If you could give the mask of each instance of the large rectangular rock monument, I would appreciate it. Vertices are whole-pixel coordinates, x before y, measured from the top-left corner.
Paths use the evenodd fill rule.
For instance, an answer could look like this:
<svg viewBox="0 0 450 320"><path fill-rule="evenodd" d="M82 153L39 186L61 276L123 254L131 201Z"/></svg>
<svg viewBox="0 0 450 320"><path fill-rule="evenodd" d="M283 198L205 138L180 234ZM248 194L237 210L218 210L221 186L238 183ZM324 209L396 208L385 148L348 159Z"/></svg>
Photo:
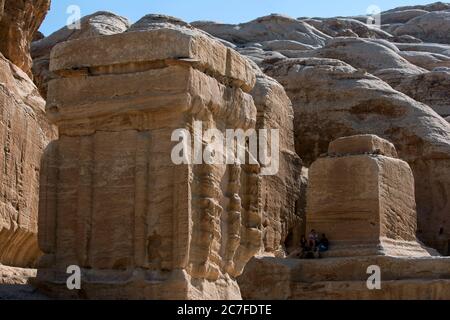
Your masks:
<svg viewBox="0 0 450 320"><path fill-rule="evenodd" d="M39 223L39 244L44 253L36 281L40 289L51 296L62 297L129 299L239 299L241 295L235 280L251 257L262 248L262 233L259 165L243 164L222 165L188 164L176 165L171 159L172 148L179 143L170 138L175 129L185 129L192 133L195 121L201 121L204 129L215 128L223 132L227 129L250 129L256 126L256 108L250 92L255 84L255 75L250 64L237 53L202 33L186 28L164 28L155 30L136 32L64 42L53 49L50 70L60 76L49 84L47 114L59 128L60 138L49 147L44 158L41 182ZM77 265L82 269L81 290L67 290L67 266Z"/></svg>

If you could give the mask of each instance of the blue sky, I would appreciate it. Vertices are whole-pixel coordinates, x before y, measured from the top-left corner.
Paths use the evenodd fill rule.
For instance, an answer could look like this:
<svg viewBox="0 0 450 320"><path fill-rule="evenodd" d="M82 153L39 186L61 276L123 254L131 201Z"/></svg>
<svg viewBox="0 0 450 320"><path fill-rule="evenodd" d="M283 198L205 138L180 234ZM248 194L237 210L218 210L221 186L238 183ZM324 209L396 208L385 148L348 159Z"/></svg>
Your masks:
<svg viewBox="0 0 450 320"><path fill-rule="evenodd" d="M365 14L367 9L371 5L376 5L384 11L399 6L431 3L433 1L408 0L300 0L178 0L52 0L51 10L40 29L46 36L65 25L70 15L67 12L67 8L72 5L78 5L81 10L81 15L84 16L100 10L107 10L126 17L134 22L144 15L150 13L161 13L181 18L189 23L195 20L210 20L228 23L234 23L245 22L272 13L282 13L293 17L308 16L318 16L322 17L343 16Z"/></svg>

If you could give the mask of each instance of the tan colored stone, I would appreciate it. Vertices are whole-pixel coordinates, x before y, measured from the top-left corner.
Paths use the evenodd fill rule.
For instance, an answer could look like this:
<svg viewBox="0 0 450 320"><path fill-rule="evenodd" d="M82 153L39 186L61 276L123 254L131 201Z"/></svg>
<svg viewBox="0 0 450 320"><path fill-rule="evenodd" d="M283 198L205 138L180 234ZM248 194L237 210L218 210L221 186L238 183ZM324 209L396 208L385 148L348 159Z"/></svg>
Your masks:
<svg viewBox="0 0 450 320"><path fill-rule="evenodd" d="M404 78L399 85L395 86L394 88L399 91L406 94L412 98L428 105L437 113L443 117L450 116L450 69L441 71L438 69L421 75L412 76Z"/></svg>
<svg viewBox="0 0 450 320"><path fill-rule="evenodd" d="M404 58L413 64L423 68L431 71L435 68L442 67L450 67L450 57L442 54L425 52L413 51L403 51L398 53Z"/></svg>
<svg viewBox="0 0 450 320"><path fill-rule="evenodd" d="M356 135L358 136L343 137L338 139L331 142L328 149L328 154L343 155L355 155L368 153L373 154L377 154L384 155L388 157L396 158L398 157L397 152L394 145L388 141L380 138L374 135Z"/></svg>
<svg viewBox="0 0 450 320"><path fill-rule="evenodd" d="M429 107L395 90L380 79L340 61L328 59L306 58L279 61L272 65L267 64L265 72L283 85L293 104L296 151L307 167L322 154L326 153L330 142L340 137L361 134L374 134L393 142L401 159L406 160L414 172L418 220L418 236L422 241L446 254L450 228L448 217L450 205L450 181L447 173L450 168L450 125Z"/></svg>
<svg viewBox="0 0 450 320"><path fill-rule="evenodd" d="M236 25L219 23L207 21L201 21L191 22L192 26L205 31L212 35L236 44L240 44L269 41L274 40L293 40L307 45L311 45L316 47L321 46L331 37L315 28L307 23L284 15L276 14L272 14L247 22Z"/></svg>
<svg viewBox="0 0 450 320"><path fill-rule="evenodd" d="M0 285L19 285L19 284L23 285L28 283L28 279L36 276L36 269L28 269L13 267L5 266L0 264ZM0 295L0 299L2 299L1 294Z"/></svg>
<svg viewBox="0 0 450 320"><path fill-rule="evenodd" d="M450 288L449 273L450 259L438 257L426 258L409 258L379 256L377 257L352 257L310 260L284 259L269 257L256 257L249 262L242 276L237 279L241 289L242 297L247 300L347 300L351 299L368 300L450 300ZM368 273L367 268L373 265L379 266L381 270L381 290L369 290L367 286Z"/></svg>
<svg viewBox="0 0 450 320"><path fill-rule="evenodd" d="M395 35L412 35L426 42L433 42L446 44L450 44L450 11L438 11L434 12L430 12L410 20L405 24L394 30Z"/></svg>
<svg viewBox="0 0 450 320"><path fill-rule="evenodd" d="M243 57L232 58L236 53L229 51L221 44L198 33L172 29L160 29L89 39L84 42L89 49L75 57L78 40L62 44L53 51L56 62L50 62L60 72L60 78L50 81L47 108L49 116L60 128L60 138L47 149L41 181L39 246L45 252L38 274L37 285L52 296L69 297L77 294L59 284L68 265L78 265L83 268L82 285L87 298L184 299L240 299L240 292L235 280L251 257L262 248L261 181L259 165L192 165L175 165L171 159L172 148L179 143L170 140L175 129L193 130L194 121L202 121L204 129L216 128L223 132L227 128L248 130L256 126L256 109L252 96L242 90L235 79L255 79L255 75ZM88 73L75 71L81 62L90 69ZM132 50L124 50L123 41L133 43ZM172 62L160 66L158 60Z"/></svg>
<svg viewBox="0 0 450 320"><path fill-rule="evenodd" d="M40 161L45 148L50 140L56 137L56 130L48 124L44 112L44 101L39 95L35 86L25 73L6 59L0 53L0 144L2 148L0 155L0 163L1 169L0 178L1 182L0 189L0 263L11 266L26 267L33 266L41 253L37 245L37 223Z"/></svg>
<svg viewBox="0 0 450 320"><path fill-rule="evenodd" d="M57 45L53 50L51 55L50 72L62 72L66 70L73 70L133 63L137 65L147 63L166 64L172 61L179 61L195 66L221 78L234 83L248 93L255 85L255 76L248 62L233 50L194 30L186 29L178 30L170 28L150 30L145 32L131 32L103 37L75 40ZM160 43L169 44L161 47ZM89 51L90 55L82 54Z"/></svg>
<svg viewBox="0 0 450 320"><path fill-rule="evenodd" d="M34 41L31 45L31 56L33 59L33 70L34 81L38 87L42 96L46 99L48 82L56 76L49 70L50 54L53 47L62 42L77 39L83 39L103 35L109 35L121 33L125 31L129 28L130 24L126 18L118 16L109 12L100 11L84 17L78 22L80 27L79 29L70 28L66 26L53 33L47 37L44 37L38 41Z"/></svg>
<svg viewBox="0 0 450 320"><path fill-rule="evenodd" d="M307 202L307 230L315 229L319 234L325 233L332 242L331 249L327 254L333 256L381 255L403 256L429 256L429 253L416 242L417 221L413 174L407 162L390 157L397 154L394 145L376 136L365 135L342 138L331 143L329 148L330 156L318 159L310 166Z"/></svg>
<svg viewBox="0 0 450 320"><path fill-rule="evenodd" d="M299 199L305 186L301 184L301 160L295 152L293 129L293 112L291 102L280 84L267 76L260 74L257 78L256 85L251 93L258 111L256 129L279 129L280 143L280 162L278 174L263 177L262 182L263 224L264 228L263 233L264 248L265 252L280 256L284 256L289 247L300 242L300 231L304 221L300 213L296 211L296 203Z"/></svg>
<svg viewBox="0 0 450 320"><path fill-rule="evenodd" d="M30 55L30 45L34 35L42 22L50 6L50 0L4 0L4 10L3 15L0 20L0 52L8 59L20 68L31 77L31 71L32 61Z"/></svg>

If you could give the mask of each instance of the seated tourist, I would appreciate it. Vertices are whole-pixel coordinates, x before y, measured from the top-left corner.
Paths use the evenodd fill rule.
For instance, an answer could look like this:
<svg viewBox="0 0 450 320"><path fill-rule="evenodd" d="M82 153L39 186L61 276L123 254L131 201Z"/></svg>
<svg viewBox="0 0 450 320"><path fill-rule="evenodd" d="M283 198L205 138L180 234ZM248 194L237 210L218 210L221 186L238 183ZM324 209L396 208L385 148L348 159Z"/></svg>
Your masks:
<svg viewBox="0 0 450 320"><path fill-rule="evenodd" d="M310 248L314 251L316 250L318 243L318 236L317 232L313 229L312 229L308 237L308 244Z"/></svg>
<svg viewBox="0 0 450 320"><path fill-rule="evenodd" d="M322 236L319 242L318 248L319 250L319 252L324 252L328 251L329 247L329 241L324 233Z"/></svg>

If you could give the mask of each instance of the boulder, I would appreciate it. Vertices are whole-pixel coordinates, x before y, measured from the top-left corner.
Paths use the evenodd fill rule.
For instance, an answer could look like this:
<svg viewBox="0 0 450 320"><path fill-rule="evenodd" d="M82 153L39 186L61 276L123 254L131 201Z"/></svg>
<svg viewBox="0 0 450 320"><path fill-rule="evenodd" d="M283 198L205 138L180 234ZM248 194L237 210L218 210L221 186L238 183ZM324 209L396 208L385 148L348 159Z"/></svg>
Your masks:
<svg viewBox="0 0 450 320"><path fill-rule="evenodd" d="M278 256L284 256L291 243L300 243L301 236L300 232L305 222L302 218L302 213L296 210L296 202L304 200L299 198L306 192L306 186L301 183L302 164L295 150L293 122L294 118L292 104L283 87L273 79L259 71L255 87L251 92L258 111L256 129L274 129L279 130L279 142L280 151L279 168L277 174L262 177L263 231L264 252Z"/></svg>
<svg viewBox="0 0 450 320"><path fill-rule="evenodd" d="M450 11L438 11L436 12L431 12L417 17L409 21L404 25L399 27L394 31L395 35L411 35L420 39L426 42L433 42L446 44L450 44Z"/></svg>
<svg viewBox="0 0 450 320"><path fill-rule="evenodd" d="M127 30L130 25L129 21L125 18L109 12L100 11L85 17L80 20L80 29L72 29L67 26L60 29L49 36L37 41L33 42L31 46L31 55L33 59L33 70L34 80L40 91L41 95L45 98L47 93L48 82L56 76L49 71L50 52L59 43L75 39L82 39L100 35L109 35L121 33Z"/></svg>
<svg viewBox="0 0 450 320"><path fill-rule="evenodd" d="M356 68L364 69L376 75L392 85L398 84L405 76L421 74L427 71L412 64L401 56L395 51L396 47L387 42L373 41L365 39L353 38L337 38L330 40L326 46L317 50L315 56L317 57L337 59L345 62Z"/></svg>
<svg viewBox="0 0 450 320"><path fill-rule="evenodd" d="M313 19L307 19L303 21L315 27L315 28L332 37L350 37L354 36L364 38L374 38L387 39L392 37L390 34L380 29L374 28L367 25L367 24L354 19L338 18L331 18L327 19L323 19L319 20Z"/></svg>
<svg viewBox="0 0 450 320"><path fill-rule="evenodd" d="M24 71L27 75L31 76L32 61L30 55L30 45L33 38L49 9L50 4L50 0L4 0L3 8L4 6L3 14L0 20L0 52L8 59Z"/></svg>
<svg viewBox="0 0 450 320"><path fill-rule="evenodd" d="M88 297L94 299L241 299L240 292L235 279L242 271L249 259L262 249L262 167L257 163L224 163L216 159L224 154L216 151L212 164L203 159L200 163L174 158L181 137L185 137L184 145L212 143L203 130L215 129L224 135L226 129L254 130L257 122L257 109L251 94L256 82L254 67L247 59L201 32L188 28L170 27L79 39L60 43L51 52L50 70L59 76L50 82L46 109L49 117L59 128L61 137L46 149L41 180L39 227L39 245L45 254L39 266L36 285L53 297ZM69 291L61 280L68 264L82 266L82 291ZM261 106L289 111L286 105L276 104L278 95L268 96L268 102L261 101ZM275 113L266 120L276 125ZM182 134L176 140L174 133Z"/></svg>
<svg viewBox="0 0 450 320"><path fill-rule="evenodd" d="M416 197L418 208L418 236L429 245L443 251L450 236L450 228L448 214L450 207L450 179L446 173L450 167L450 125L429 107L393 89L383 81L361 70L357 70L344 62L331 59L305 58L278 61L265 67L265 72L279 81L284 87L294 106L294 127L297 153L308 166L320 155L327 152L329 142L343 136L368 133L378 135L393 142L397 149L400 158L406 160L412 168L415 177Z"/></svg>
<svg viewBox="0 0 450 320"><path fill-rule="evenodd" d="M430 12L434 11L438 11L449 10L450 8L450 3L436 2L434 3L424 5L404 6L388 10L382 13L388 13L401 11L410 10L422 10Z"/></svg>
<svg viewBox="0 0 450 320"><path fill-rule="evenodd" d="M309 167L309 182L307 194L307 230L314 230L332 240L329 250L323 253L323 257L391 256L422 257L438 256L437 252L423 246L416 239L417 219L414 189L414 179L411 169L407 163L399 159L394 145L389 142L374 135L356 135L337 139L330 143L327 156L320 157Z"/></svg>
<svg viewBox="0 0 450 320"><path fill-rule="evenodd" d="M431 71L432 70L437 67L450 67L450 56L446 56L441 54L427 52L411 51L403 51L398 54L410 62L415 65Z"/></svg>
<svg viewBox="0 0 450 320"><path fill-rule="evenodd" d="M450 57L450 45L441 44L433 43L395 43L395 46L401 50L402 51L415 51L422 52L435 53L443 55L448 56Z"/></svg>
<svg viewBox="0 0 450 320"><path fill-rule="evenodd" d="M306 45L311 45L316 47L324 45L326 40L331 37L318 30L305 22L301 21L286 16L275 14L263 17L255 20L237 25L227 24L222 24L202 21L192 22L191 25L207 32L212 35L236 44L242 44L254 42L259 42L275 40L291 40L299 42Z"/></svg>
<svg viewBox="0 0 450 320"><path fill-rule="evenodd" d="M407 77L401 81L399 85L395 86L395 89L406 94L416 100L426 104L443 117L450 116L450 70L446 71L433 71L419 75Z"/></svg>

